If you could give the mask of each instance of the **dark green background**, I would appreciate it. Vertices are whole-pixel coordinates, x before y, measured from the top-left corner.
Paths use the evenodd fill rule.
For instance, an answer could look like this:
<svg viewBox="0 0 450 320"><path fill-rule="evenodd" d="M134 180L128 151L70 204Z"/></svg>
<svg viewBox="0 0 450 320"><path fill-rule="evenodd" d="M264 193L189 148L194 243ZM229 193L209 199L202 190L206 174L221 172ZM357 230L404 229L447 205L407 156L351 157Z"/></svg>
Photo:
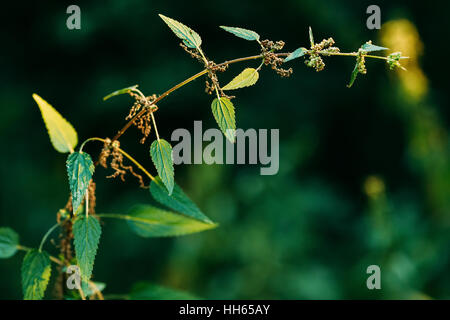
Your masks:
<svg viewBox="0 0 450 320"><path fill-rule="evenodd" d="M259 166L180 165L176 167L176 180L207 215L220 224L218 229L175 239L143 239L135 235L120 221L105 221L94 273L94 280L108 283L104 294L127 293L136 281L146 281L188 291L200 297L215 299L242 298L256 299L450 298L450 227L449 152L448 65L447 60L449 28L444 26L450 8L447 2L418 2L378 1L384 22L400 18L409 19L417 28L426 48L420 63L431 85L428 94L420 103L411 103L402 92L396 76L380 61L368 61L369 74L358 78L353 88L346 88L354 62L352 58L328 58L326 71L315 73L299 60L292 62L294 73L289 79L281 79L269 69L264 69L256 86L236 92L235 102L238 128L280 128L280 172L274 176L259 176ZM343 51L352 51L371 38L376 43L378 32L366 29L368 1L190 1L101 1L4 3L1 10L0 99L0 160L0 226L8 226L19 232L23 246L37 246L44 233L54 223L56 211L65 204L69 192L65 168L66 155L57 153L51 145L38 109L31 96L35 91L54 106L76 127L80 141L92 136L112 137L124 122L132 101L125 95L103 103L102 97L111 91L137 83L146 94L160 93L200 70L201 66L179 48L177 39L156 14L160 13L186 23L202 36L204 52L216 62L257 53L257 46L224 32L218 25L242 26L257 31L263 39L284 40L288 51L308 45L307 28L312 25L317 40L332 36ZM168 140L175 128L192 129L194 120L203 120L204 128L217 127L210 111L211 96L204 94L204 80L198 80L161 101L157 115L160 135ZM99 168L96 173L98 212L123 213L136 203L149 203L151 198L147 190L139 189L134 178L129 177L125 183L103 179L110 172ZM10 259L0 261L0 299L21 299L20 267L23 256L21 252ZM122 147L151 169L148 147L139 145L140 134L132 128L121 140ZM371 202L363 190L364 180L375 174L384 181L387 191ZM372 264L380 265L382 274L382 291L369 291L366 287L366 267ZM82 29L74 32L66 28L66 7L78 3L82 14ZM232 66L227 73L219 76L224 84L246 66L258 66L256 61ZM413 139L420 139L428 149L419 157L411 156ZM443 148L433 150L435 131L444 140ZM96 156L99 146L92 143L85 150ZM49 242L46 247L53 255L58 252Z"/></svg>

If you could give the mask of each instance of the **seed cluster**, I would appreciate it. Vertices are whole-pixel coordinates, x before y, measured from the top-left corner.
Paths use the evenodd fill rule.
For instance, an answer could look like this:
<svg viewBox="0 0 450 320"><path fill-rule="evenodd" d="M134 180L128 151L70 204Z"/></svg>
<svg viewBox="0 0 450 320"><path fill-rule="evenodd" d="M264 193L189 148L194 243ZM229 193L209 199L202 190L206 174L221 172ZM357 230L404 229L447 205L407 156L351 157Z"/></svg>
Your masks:
<svg viewBox="0 0 450 320"><path fill-rule="evenodd" d="M157 98L156 94L149 96L144 98L134 92L130 92L130 94L135 100L135 101L128 114L126 120L132 119L140 112L143 107L148 109L143 113L134 119L133 124L135 126L140 130L143 135L143 137L140 141L141 144L144 144L149 135L151 131L151 113L157 111L158 109L157 105L152 104Z"/></svg>
<svg viewBox="0 0 450 320"><path fill-rule="evenodd" d="M105 168L109 167L108 166L108 161L109 157L113 157L109 165L114 171L114 173L106 177L109 178L115 178L120 176L121 180L125 182L125 173L129 172L138 179L141 188L147 188L144 183L143 177L134 171L132 165L128 166L124 165L123 160L123 154L119 151L120 145L119 141L110 142L112 141L108 138L105 142L99 158L99 164ZM95 198L94 201L95 204Z"/></svg>
<svg viewBox="0 0 450 320"><path fill-rule="evenodd" d="M284 63L284 59L277 56L274 52L282 49L285 45L284 41L278 41L274 42L270 40L262 40L261 43L262 49L262 53L264 60L264 65L270 65L273 70L282 77L289 77L293 72L293 68L285 69L279 67Z"/></svg>
<svg viewBox="0 0 450 320"><path fill-rule="evenodd" d="M393 53L388 55L387 60L386 60L391 70L395 69L395 67L399 67L402 68L399 61L402 57L402 53L400 52L395 52Z"/></svg>
<svg viewBox="0 0 450 320"><path fill-rule="evenodd" d="M357 64L358 72L362 74L366 74L367 72L367 70L365 64L365 56L363 55L367 54L367 52L360 48L358 51L357 60Z"/></svg>
<svg viewBox="0 0 450 320"><path fill-rule="evenodd" d="M321 71L325 68L325 64L323 60L320 55L321 54L325 56L329 55L332 53L337 53L341 50L337 47L332 47L335 43L334 39L330 37L329 39L324 39L319 43L310 45L312 50L308 51L309 59L305 60L305 64L309 67L314 68L317 72Z"/></svg>

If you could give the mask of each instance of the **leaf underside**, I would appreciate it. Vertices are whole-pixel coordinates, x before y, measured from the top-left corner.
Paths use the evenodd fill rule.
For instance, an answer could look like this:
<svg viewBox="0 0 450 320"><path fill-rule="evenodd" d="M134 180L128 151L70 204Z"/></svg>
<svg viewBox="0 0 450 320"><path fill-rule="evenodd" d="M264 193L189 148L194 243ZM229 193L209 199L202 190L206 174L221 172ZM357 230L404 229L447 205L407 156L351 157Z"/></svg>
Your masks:
<svg viewBox="0 0 450 320"><path fill-rule="evenodd" d="M251 30L246 29L237 27L233 27L221 26L219 27L223 29L226 31L231 33L240 38L251 41L259 41L260 37L259 34Z"/></svg>
<svg viewBox="0 0 450 320"><path fill-rule="evenodd" d="M165 16L159 13L160 18L165 22L178 38L182 39L184 44L190 48L195 48L199 49L202 42L201 38L198 33L197 33L190 28L180 22Z"/></svg>
<svg viewBox="0 0 450 320"><path fill-rule="evenodd" d="M366 43L362 45L361 48L362 49L367 52L372 52L376 51L389 50L388 48L383 47L371 44L372 43Z"/></svg>
<svg viewBox="0 0 450 320"><path fill-rule="evenodd" d="M307 50L307 49L302 47L297 49L288 56L285 58L284 62L287 62L303 56L306 54Z"/></svg>

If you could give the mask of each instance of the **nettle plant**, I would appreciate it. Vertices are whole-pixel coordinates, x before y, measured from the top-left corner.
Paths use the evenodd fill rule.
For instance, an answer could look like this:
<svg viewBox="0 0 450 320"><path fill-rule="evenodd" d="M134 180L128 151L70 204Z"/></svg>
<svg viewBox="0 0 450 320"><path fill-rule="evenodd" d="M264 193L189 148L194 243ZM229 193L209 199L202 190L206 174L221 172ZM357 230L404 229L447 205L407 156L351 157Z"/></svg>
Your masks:
<svg viewBox="0 0 450 320"><path fill-rule="evenodd" d="M310 27L309 31L310 48L301 47L292 52L280 52L286 44L282 41L261 40L256 32L242 28L221 26L226 31L240 38L255 42L259 47L259 54L227 61L217 64L206 56L201 47L202 40L198 33L176 20L159 15L181 41L180 46L193 58L203 64L203 70L181 82L160 95L145 95L139 90L137 85L118 90L105 97L104 100L122 94L128 94L135 100L126 118L127 124L112 138L87 138L76 151L78 141L77 132L52 106L36 94L32 96L39 107L53 146L59 152L69 154L66 162L70 195L65 206L57 212L55 225L46 232L38 248L32 248L22 245L16 232L9 228L0 228L0 258L9 258L19 250L26 252L22 266L22 286L24 299L43 299L52 271L52 263L56 264L57 275L55 281L54 299L103 299L102 290L106 284L92 281L93 266L100 240L102 228L101 219L111 218L126 221L134 232L143 237L164 237L179 236L199 232L217 227L189 198L175 182L172 149L170 143L160 137L157 128L155 114L158 109L157 104L174 91L202 76L206 76L206 92L214 97L211 105L212 113L219 127L229 141L234 142L236 125L233 96L226 94L230 91L254 85L259 80L259 72L262 67L269 66L282 77L290 77L293 68L283 69L285 63L303 57L307 66L319 71L325 68L323 57L334 56L349 56L357 59L348 87L352 86L358 74L366 74L365 58L384 59L391 69L401 67L400 60L405 58L398 52L383 56L370 55L369 53L388 49L366 42L356 52L342 53L331 37L316 44ZM124 177L128 173L136 177L141 187L150 189L150 194L163 208L146 204L135 206L127 214L116 214L96 213L95 183L92 176L97 165L112 169L112 173L108 178ZM143 145L153 129L156 139L150 144L149 153L158 175L153 175L141 164L120 147L119 138L132 126L136 126L144 135L140 141ZM259 60L258 67L248 67L223 87L219 84L218 74L226 71L230 64ZM158 297L181 297L172 291L156 286L141 288L139 298ZM43 249L46 241L57 228L59 233L57 248L59 253L53 256ZM95 141L102 142L102 148L96 163L83 149L86 144ZM137 297L131 294L127 297Z"/></svg>

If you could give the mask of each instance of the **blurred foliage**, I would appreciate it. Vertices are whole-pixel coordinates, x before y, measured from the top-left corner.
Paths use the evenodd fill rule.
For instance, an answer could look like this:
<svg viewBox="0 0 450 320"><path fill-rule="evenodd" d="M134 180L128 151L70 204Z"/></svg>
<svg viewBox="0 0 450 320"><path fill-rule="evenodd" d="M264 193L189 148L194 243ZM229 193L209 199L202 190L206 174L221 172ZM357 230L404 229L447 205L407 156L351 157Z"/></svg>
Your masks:
<svg viewBox="0 0 450 320"><path fill-rule="evenodd" d="M65 156L54 152L31 94L36 92L47 100L77 128L80 141L92 136L111 137L122 124L131 104L129 97L123 96L103 102L102 97L117 89L138 83L146 94L159 93L200 70L200 66L186 55L157 14L161 13L182 21L201 34L205 53L216 62L253 54L257 51L255 45L227 35L219 25L239 26L257 31L263 39L284 40L288 51L308 44L307 26L312 26L317 39L333 37L341 48L351 52L369 39L411 57L406 71L390 72L382 61L369 61L367 74L350 89L345 86L354 63L353 58L329 57L325 71L316 73L293 60L294 74L287 80L263 68L258 85L241 91L235 101L238 128L280 128L280 172L274 176L260 176L258 166L226 165L184 165L176 167L176 181L207 215L220 224L218 229L175 239L145 239L137 237L120 221L105 221L94 272L94 280L106 283L104 295L128 293L136 282L143 281L188 292L202 298L336 299L347 298L450 298L450 197L448 67L442 60L448 46L449 28L438 25L447 21L448 3L431 4L423 1L379 1L384 24L380 32L367 29L365 11L370 2L329 1L233 2L228 1L170 2L164 1L113 0L105 2L79 1L82 17L82 30L70 31L65 26L67 2L30 2L25 9L18 3L5 3L1 13L2 37L0 102L2 113L0 120L1 160L0 226L9 226L18 232L24 246L35 246L54 221L56 212L64 205L69 193L65 168ZM193 129L193 120L203 120L203 127L217 127L210 111L210 97L204 94L203 81L198 80L159 103L158 119L160 135L166 137L176 128ZM151 202L148 190L139 189L131 176L125 183L103 179L109 173L100 167L96 172L98 212L125 213L133 204ZM20 268L23 257L22 253L0 263L0 299L21 299ZM141 147L137 130L131 130L121 140L121 145L148 167L152 167L147 146ZM381 266L382 290L369 291L366 287L366 267L372 264ZM219 79L225 84L245 67L256 67L256 62L232 67ZM99 151L94 144L85 147L92 155ZM57 253L57 248L49 246L50 253Z"/></svg>

